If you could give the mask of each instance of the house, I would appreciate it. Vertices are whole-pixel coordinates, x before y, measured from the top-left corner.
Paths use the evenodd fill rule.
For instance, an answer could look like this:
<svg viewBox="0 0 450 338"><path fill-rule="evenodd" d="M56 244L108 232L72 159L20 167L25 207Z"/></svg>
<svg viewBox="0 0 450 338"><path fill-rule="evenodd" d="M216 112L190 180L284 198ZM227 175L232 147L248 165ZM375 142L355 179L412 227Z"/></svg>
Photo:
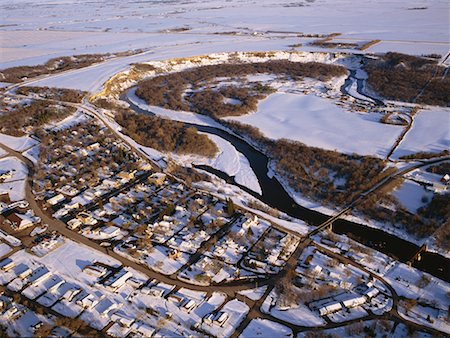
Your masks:
<svg viewBox="0 0 450 338"><path fill-rule="evenodd" d="M26 278L30 275L32 274L33 270L31 268L27 268L27 269L18 274L17 277L22 278L20 279L24 279Z"/></svg>
<svg viewBox="0 0 450 338"><path fill-rule="evenodd" d="M46 267L42 266L34 270L28 278L28 281L33 284L37 284L45 280L51 276L51 274L49 270Z"/></svg>
<svg viewBox="0 0 450 338"><path fill-rule="evenodd" d="M169 258L174 259L172 260L176 260L181 257L181 252L176 249L171 249L173 250L170 250L169 254Z"/></svg>
<svg viewBox="0 0 450 338"><path fill-rule="evenodd" d="M66 283L66 281L62 279L61 279L47 290L48 293L56 293L56 292L60 286ZM53 278L56 280L60 278L61 277L57 276Z"/></svg>
<svg viewBox="0 0 450 338"><path fill-rule="evenodd" d="M32 218L24 214L12 213L5 217L6 218L5 222L10 225L13 229L20 230L22 230L30 226L34 225L34 222Z"/></svg>
<svg viewBox="0 0 450 338"><path fill-rule="evenodd" d="M48 199L47 198L47 203L53 206L60 203L64 201L65 199L64 195L60 194L58 194L56 195Z"/></svg>
<svg viewBox="0 0 450 338"><path fill-rule="evenodd" d="M105 238L112 238L120 235L121 234L121 230L119 227L115 226L105 226L101 228L100 229L100 235Z"/></svg>
<svg viewBox="0 0 450 338"><path fill-rule="evenodd" d="M70 186L70 185L66 185L62 187L57 189L57 192L61 192L60 193L70 197L72 197L78 194L79 192L80 191L73 187Z"/></svg>
<svg viewBox="0 0 450 338"><path fill-rule="evenodd" d="M441 194L446 192L448 187L447 184L445 184L438 182L434 182L432 185L427 187L427 188L435 193Z"/></svg>
<svg viewBox="0 0 450 338"><path fill-rule="evenodd" d="M83 224L89 225L93 225L97 223L97 220L94 219L90 213L86 212L82 212L78 214L77 217Z"/></svg>
<svg viewBox="0 0 450 338"><path fill-rule="evenodd" d="M379 290L377 288L373 287L370 288L364 292L364 295L369 299L375 297L377 294L378 296Z"/></svg>
<svg viewBox="0 0 450 338"><path fill-rule="evenodd" d="M0 173L0 181L4 181L4 180L12 178L13 174L14 173L10 170L7 171L1 172Z"/></svg>
<svg viewBox="0 0 450 338"><path fill-rule="evenodd" d="M350 308L358 306L363 304L366 302L366 298L363 296L359 296L357 297L351 298L342 302L342 303L345 307Z"/></svg>
<svg viewBox="0 0 450 338"><path fill-rule="evenodd" d="M82 222L78 219L74 218L76 219L72 219L67 222L67 226L70 230L74 230L81 226Z"/></svg>
<svg viewBox="0 0 450 338"><path fill-rule="evenodd" d="M122 171L117 174L117 177L124 180L130 180L134 179L136 171L137 170L132 170L134 171L128 172Z"/></svg>
<svg viewBox="0 0 450 338"><path fill-rule="evenodd" d="M86 294L85 297L82 298L76 301L76 303L86 309L92 309L99 303L100 299L91 294Z"/></svg>
<svg viewBox="0 0 450 338"><path fill-rule="evenodd" d="M110 312L120 307L119 303L111 302L112 303L108 306L102 311L100 313L102 316L107 317L109 313Z"/></svg>
<svg viewBox="0 0 450 338"><path fill-rule="evenodd" d="M162 173L153 173L148 179L149 183L151 183L157 186L159 186L163 184L166 178L166 174Z"/></svg>
<svg viewBox="0 0 450 338"><path fill-rule="evenodd" d="M3 261L2 260L2 265L1 267L2 271L7 272L14 268L16 265L16 263L10 259L8 258Z"/></svg>
<svg viewBox="0 0 450 338"><path fill-rule="evenodd" d="M195 309L197 305L195 301L191 299L185 299L183 303L182 304L182 309L183 309L189 313L194 309Z"/></svg>
<svg viewBox="0 0 450 338"><path fill-rule="evenodd" d="M212 313L205 317L204 322L210 325L214 323L215 324L221 326L222 326L225 324L229 317L229 314L223 311L221 311L216 314L214 314Z"/></svg>
<svg viewBox="0 0 450 338"><path fill-rule="evenodd" d="M100 144L98 142L94 142L96 143L93 143L87 146L86 148L90 151L96 150L100 148Z"/></svg>
<svg viewBox="0 0 450 338"><path fill-rule="evenodd" d="M139 323L135 322L132 326L132 330L139 336L146 337L152 337L155 331L156 330L152 327L148 325L143 323Z"/></svg>
<svg viewBox="0 0 450 338"><path fill-rule="evenodd" d="M83 272L90 275L95 277L100 278L105 275L108 271L108 270L106 267L98 265L89 265L83 268Z"/></svg>
<svg viewBox="0 0 450 338"><path fill-rule="evenodd" d="M133 275L130 271L123 269L120 271L114 276L109 279L105 282L105 285L112 289L114 291L115 291L124 285L127 280L133 276Z"/></svg>
<svg viewBox="0 0 450 338"><path fill-rule="evenodd" d="M24 310L20 309L15 305L12 305L3 315L4 317L10 320L14 320L20 317L24 312Z"/></svg>
<svg viewBox="0 0 450 338"><path fill-rule="evenodd" d="M129 328L134 323L135 319L133 318L129 318L119 314L117 312L113 314L112 313L111 320L120 324L121 326Z"/></svg>
<svg viewBox="0 0 450 338"><path fill-rule="evenodd" d="M76 289L70 289L65 292L62 297L64 299L65 299L70 302L74 299L75 296L81 292L81 289L80 289L74 288Z"/></svg>
<svg viewBox="0 0 450 338"><path fill-rule="evenodd" d="M319 310L320 315L323 316L336 312L342 309L342 305L338 302L336 303L332 303L322 307Z"/></svg>

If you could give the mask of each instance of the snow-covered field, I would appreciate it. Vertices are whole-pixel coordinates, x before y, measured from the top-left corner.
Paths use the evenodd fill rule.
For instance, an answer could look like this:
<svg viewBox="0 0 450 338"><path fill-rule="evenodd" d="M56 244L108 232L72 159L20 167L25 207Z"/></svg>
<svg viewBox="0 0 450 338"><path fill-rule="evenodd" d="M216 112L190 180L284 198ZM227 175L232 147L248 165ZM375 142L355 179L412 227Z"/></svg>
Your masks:
<svg viewBox="0 0 450 338"><path fill-rule="evenodd" d="M127 1L91 2L84 7L76 0L57 2L46 0L4 2L0 3L2 39L0 68L21 64L39 63L51 57L75 54L113 52L141 48L153 48L166 44L201 43L214 38L218 41L227 41L227 45L244 41L263 40L268 43L270 37L286 45L291 44L280 39L287 35L295 37L297 33L317 33L328 34L334 32L342 33L341 39L362 42L380 38L385 44L375 45L377 51L390 49L409 50L419 53L443 52L448 39L448 3L444 0L427 1L423 0L406 1L402 0L389 1L385 0L375 2L368 0L359 1L357 6L350 0L331 1L331 0L296 2L289 0L274 1L266 0L255 2L191 1L187 3L174 1L137 2ZM216 33L239 32L241 36L210 35ZM177 34L169 31L182 27L189 30ZM252 36L253 31L266 34ZM297 37L295 42L303 42Z"/></svg>
<svg viewBox="0 0 450 338"><path fill-rule="evenodd" d="M430 202L433 196L433 192L425 189L424 187L417 183L409 180L405 180L405 181L399 188L395 190L393 194L408 211L414 213L421 207L425 205Z"/></svg>
<svg viewBox="0 0 450 338"><path fill-rule="evenodd" d="M285 93L278 92L269 96L260 102L256 113L232 119L257 127L267 136L274 139L286 138L302 142L307 145L348 153L356 153L364 155L373 155L385 157L401 132L403 127L378 123L380 117L378 114L349 112L336 105L330 100L312 95Z"/></svg>
<svg viewBox="0 0 450 338"><path fill-rule="evenodd" d="M400 157L422 151L431 152L439 152L450 149L450 108L434 107L427 109L421 110L415 115L413 125L411 129L407 134L394 153L392 158L397 159Z"/></svg>

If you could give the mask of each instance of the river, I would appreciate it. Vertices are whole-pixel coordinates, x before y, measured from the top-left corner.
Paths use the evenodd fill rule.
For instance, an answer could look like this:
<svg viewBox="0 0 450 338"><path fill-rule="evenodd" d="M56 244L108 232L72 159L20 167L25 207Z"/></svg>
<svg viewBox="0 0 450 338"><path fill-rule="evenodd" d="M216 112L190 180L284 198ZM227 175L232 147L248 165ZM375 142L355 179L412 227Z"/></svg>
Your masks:
<svg viewBox="0 0 450 338"><path fill-rule="evenodd" d="M239 187L268 205L291 216L302 220L312 225L317 226L331 217L321 213L304 207L296 203L276 178L268 176L268 164L269 160L267 156L242 139L224 130L214 127L185 123L188 126L194 127L202 132L216 135L228 141L247 158L259 182L262 192L262 196L235 182L234 178L219 170L203 165L198 167L211 173ZM362 244L375 249L405 263L419 250L419 246L415 244L383 231L343 219L340 219L333 223L333 232L346 235ZM414 262L413 266L418 268L450 283L450 276L448 272L450 267L450 260L441 255L424 251L420 262ZM121 95L120 99L127 102L134 111L144 114L154 114L149 111L142 109L131 102L127 94L133 87ZM358 82L358 92L362 87L362 83Z"/></svg>

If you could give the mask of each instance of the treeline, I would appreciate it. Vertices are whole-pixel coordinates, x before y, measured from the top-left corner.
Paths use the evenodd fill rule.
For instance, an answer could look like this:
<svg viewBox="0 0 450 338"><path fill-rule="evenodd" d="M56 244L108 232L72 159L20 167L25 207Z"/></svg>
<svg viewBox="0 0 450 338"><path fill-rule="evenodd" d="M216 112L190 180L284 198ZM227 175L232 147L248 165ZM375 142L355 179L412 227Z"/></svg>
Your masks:
<svg viewBox="0 0 450 338"><path fill-rule="evenodd" d="M450 162L444 162L427 168L426 171L437 174L442 175L449 174L450 176Z"/></svg>
<svg viewBox="0 0 450 338"><path fill-rule="evenodd" d="M450 153L450 151L446 149L442 151L437 153L435 152L419 152L407 155L401 156L398 158L401 159L405 160L410 159L428 159L438 157L448 156Z"/></svg>
<svg viewBox="0 0 450 338"><path fill-rule="evenodd" d="M64 102L81 103L82 99L88 93L83 91L61 88L38 87L28 86L22 86L24 87L19 87L16 91L17 94L24 95L36 94L43 98L55 100Z"/></svg>
<svg viewBox="0 0 450 338"><path fill-rule="evenodd" d="M0 132L6 134L14 136L22 136L26 134L25 130L28 128L34 128L39 127L47 123L60 120L74 113L76 109L71 107L60 106L45 100L36 100L26 104L19 104L15 106L10 110L0 115Z"/></svg>
<svg viewBox="0 0 450 338"><path fill-rule="evenodd" d="M299 142L283 139L269 143L270 155L275 160L277 172L285 178L291 187L304 195L328 204L343 206L349 203L360 193L375 185L384 175L385 164L382 160L374 157L362 156L355 154L345 154L333 151L307 146Z"/></svg>
<svg viewBox="0 0 450 338"><path fill-rule="evenodd" d="M437 64L437 60L430 59L397 53L390 52L376 60L368 60L364 68L368 74L368 83L371 88L387 99L409 102L415 102L433 105L446 106L450 105L450 78L445 75L446 68Z"/></svg>
<svg viewBox="0 0 450 338"><path fill-rule="evenodd" d="M196 128L190 127L186 127L183 123L165 119L155 116L139 114L123 109L116 112L115 119L124 129L123 131L134 140L140 144L161 151L179 154L195 154L210 157L214 156L219 151L214 142L209 139L207 135L199 134Z"/></svg>
<svg viewBox="0 0 450 338"><path fill-rule="evenodd" d="M51 74L61 72L66 70L82 68L104 60L110 54L85 54L82 55L59 57L51 59L44 64L32 66L20 66L4 69L0 71L0 79L2 82L17 83L22 82L24 79L31 78L46 74Z"/></svg>
<svg viewBox="0 0 450 338"><path fill-rule="evenodd" d="M209 65L174 73L162 75L140 82L136 91L136 95L151 105L163 107L174 110L186 110L209 115L213 117L219 117L233 115L241 115L255 109L257 101L272 91L270 87L258 85L251 87L243 87L229 86L216 90L204 87L210 80L223 77L241 77L253 74L271 74L289 76L294 79L305 77L310 77L325 81L337 76L345 75L347 71L344 67L314 62L303 63L284 60L275 60L258 63L233 63L217 65ZM227 99L235 99L241 103L235 105L227 103ZM192 93L186 93L186 88L193 88Z"/></svg>

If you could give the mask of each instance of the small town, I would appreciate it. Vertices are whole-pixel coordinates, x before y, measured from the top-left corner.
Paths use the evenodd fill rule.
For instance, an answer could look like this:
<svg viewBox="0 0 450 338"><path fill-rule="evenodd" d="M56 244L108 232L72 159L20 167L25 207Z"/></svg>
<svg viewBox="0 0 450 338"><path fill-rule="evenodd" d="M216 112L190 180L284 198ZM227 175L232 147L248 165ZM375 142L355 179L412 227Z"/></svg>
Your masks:
<svg viewBox="0 0 450 338"><path fill-rule="evenodd" d="M379 253L375 254L348 239L346 243L338 236L328 231L310 237L297 233L228 200L224 200L160 170L156 164L142 157L107 127L87 116L81 122L74 119L64 126L49 129L40 141L53 145L51 151L41 151L35 162L11 152L11 158L17 156L28 164L27 195L32 194L34 199L11 202L7 192L1 196L1 240L0 283L2 287L0 322L13 322L16 334L24 336L47 334L70 337L75 331L88 335L96 332L115 337L165 335L175 332L185 336L210 335L233 337L239 332L269 328L293 334L314 326L331 326L367 317L382 318L393 313L395 304L408 317L416 316L415 307L428 308L425 321L444 324L449 312L425 293L423 301L415 305L401 299L385 278L393 280L409 293L418 288L447 288L435 279ZM13 168L2 176L4 181L13 180L21 168ZM410 280L398 279L402 269L409 271Z"/></svg>

